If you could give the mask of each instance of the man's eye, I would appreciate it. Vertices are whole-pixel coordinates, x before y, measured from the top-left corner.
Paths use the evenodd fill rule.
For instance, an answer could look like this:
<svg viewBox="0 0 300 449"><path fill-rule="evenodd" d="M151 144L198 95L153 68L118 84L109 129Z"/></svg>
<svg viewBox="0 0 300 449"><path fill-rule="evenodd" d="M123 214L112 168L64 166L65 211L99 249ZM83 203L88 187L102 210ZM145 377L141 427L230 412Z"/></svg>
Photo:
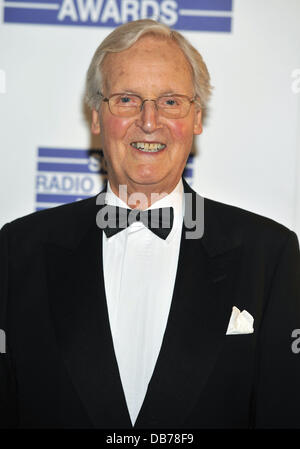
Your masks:
<svg viewBox="0 0 300 449"><path fill-rule="evenodd" d="M124 96L120 98L120 102L123 103L129 103L131 102L131 98L127 96Z"/></svg>
<svg viewBox="0 0 300 449"><path fill-rule="evenodd" d="M170 98L166 97L168 98L164 98L162 104L165 107L175 107L179 105L179 101L175 98L174 97Z"/></svg>
<svg viewBox="0 0 300 449"><path fill-rule="evenodd" d="M116 103L118 105L124 107L137 107L138 105L139 100L137 97L128 95L123 95L119 97L118 96Z"/></svg>

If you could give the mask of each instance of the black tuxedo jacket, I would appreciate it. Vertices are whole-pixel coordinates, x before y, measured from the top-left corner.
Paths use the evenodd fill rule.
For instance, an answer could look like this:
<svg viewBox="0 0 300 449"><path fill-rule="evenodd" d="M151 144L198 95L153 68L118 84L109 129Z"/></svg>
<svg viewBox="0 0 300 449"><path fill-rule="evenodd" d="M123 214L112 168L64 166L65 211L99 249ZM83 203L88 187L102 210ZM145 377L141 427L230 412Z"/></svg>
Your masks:
<svg viewBox="0 0 300 449"><path fill-rule="evenodd" d="M204 198L205 221L203 238L188 241L183 228L177 274L169 317L160 352L135 428L172 429L221 428L300 427L300 353L292 349L292 331L300 328L300 257L296 233L271 220L235 207ZM96 225L96 214L99 209L94 198L29 215L4 226L1 232L0 328L6 331L6 353L0 355L0 426L27 428L132 428L126 404L114 351L107 310L102 265L102 231ZM233 306L247 310L254 318L254 334L225 335ZM184 181L184 187L195 199L196 194Z"/></svg>

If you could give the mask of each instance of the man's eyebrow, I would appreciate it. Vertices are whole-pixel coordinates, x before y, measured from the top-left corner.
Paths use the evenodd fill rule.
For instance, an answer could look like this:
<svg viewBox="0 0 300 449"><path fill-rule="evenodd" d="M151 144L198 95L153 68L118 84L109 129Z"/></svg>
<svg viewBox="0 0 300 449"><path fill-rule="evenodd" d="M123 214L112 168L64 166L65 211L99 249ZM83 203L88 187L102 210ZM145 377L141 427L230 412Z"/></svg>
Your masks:
<svg viewBox="0 0 300 449"><path fill-rule="evenodd" d="M127 94L130 94L140 96L140 93L131 89L121 88L119 89L114 91L113 93Z"/></svg>
<svg viewBox="0 0 300 449"><path fill-rule="evenodd" d="M140 97L143 97L144 95L140 92L131 89L127 89L126 88L122 89L119 89L119 90L115 92L117 93L127 94L136 95ZM187 95L185 93L176 89L177 90L173 90L169 89L160 93L158 96L163 96L180 95L184 94Z"/></svg>
<svg viewBox="0 0 300 449"><path fill-rule="evenodd" d="M163 91L160 95L160 96L164 96L175 95L182 94L182 91L172 90L166 90L168 91Z"/></svg>

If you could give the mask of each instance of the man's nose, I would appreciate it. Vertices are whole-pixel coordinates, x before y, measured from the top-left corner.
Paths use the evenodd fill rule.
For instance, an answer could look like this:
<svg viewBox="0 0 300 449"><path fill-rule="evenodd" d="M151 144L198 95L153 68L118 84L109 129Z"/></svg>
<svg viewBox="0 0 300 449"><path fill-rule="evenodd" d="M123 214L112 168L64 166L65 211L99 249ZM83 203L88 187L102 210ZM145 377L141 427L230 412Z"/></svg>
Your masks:
<svg viewBox="0 0 300 449"><path fill-rule="evenodd" d="M151 100L146 100L143 104L141 112L136 122L139 127L146 133L151 133L156 130L159 126L159 115L155 102Z"/></svg>

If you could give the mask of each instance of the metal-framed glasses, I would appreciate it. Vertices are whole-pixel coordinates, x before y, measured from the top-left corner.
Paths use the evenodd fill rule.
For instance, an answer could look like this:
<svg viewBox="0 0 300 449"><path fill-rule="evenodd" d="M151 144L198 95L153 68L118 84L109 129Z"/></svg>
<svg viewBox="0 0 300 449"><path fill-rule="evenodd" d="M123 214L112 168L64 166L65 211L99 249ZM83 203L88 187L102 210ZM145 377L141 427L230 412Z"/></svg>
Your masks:
<svg viewBox="0 0 300 449"><path fill-rule="evenodd" d="M103 102L107 102L111 113L116 116L121 117L132 117L139 114L142 110L145 102L150 101L154 102L157 111L166 118L177 119L185 117L190 111L191 104L195 102L195 98L190 99L188 96L178 94L161 96L156 99L144 99L137 95L121 93L114 94L109 97L104 97L102 93L100 93Z"/></svg>

